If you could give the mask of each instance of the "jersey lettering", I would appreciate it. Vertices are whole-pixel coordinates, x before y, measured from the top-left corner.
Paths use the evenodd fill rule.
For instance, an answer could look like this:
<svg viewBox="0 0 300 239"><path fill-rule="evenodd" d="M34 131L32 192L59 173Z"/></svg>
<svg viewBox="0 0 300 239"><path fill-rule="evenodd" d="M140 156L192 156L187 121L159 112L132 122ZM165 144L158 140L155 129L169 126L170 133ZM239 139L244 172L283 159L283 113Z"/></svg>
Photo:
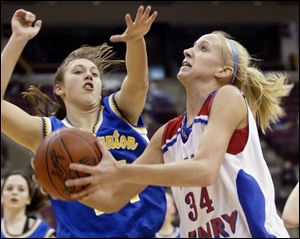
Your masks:
<svg viewBox="0 0 300 239"><path fill-rule="evenodd" d="M206 187L202 187L201 191L200 204L200 208L202 209L206 207L207 207L207 208L206 212L208 213L214 210L214 207L212 205L212 201L209 197L208 192Z"/></svg>
<svg viewBox="0 0 300 239"><path fill-rule="evenodd" d="M108 149L123 149L134 150L138 147L138 143L136 142L136 138L131 136L120 135L119 131L118 130L114 130L114 132L112 135L100 136L99 138L101 142L101 143L105 144Z"/></svg>
<svg viewBox="0 0 300 239"><path fill-rule="evenodd" d="M220 217L216 217L205 223L205 226L200 226L196 229L189 232L188 233L188 237L191 238L219 238L220 236L225 237L229 237L233 234L235 233L238 214L237 210L234 210L230 215L226 214L222 214Z"/></svg>

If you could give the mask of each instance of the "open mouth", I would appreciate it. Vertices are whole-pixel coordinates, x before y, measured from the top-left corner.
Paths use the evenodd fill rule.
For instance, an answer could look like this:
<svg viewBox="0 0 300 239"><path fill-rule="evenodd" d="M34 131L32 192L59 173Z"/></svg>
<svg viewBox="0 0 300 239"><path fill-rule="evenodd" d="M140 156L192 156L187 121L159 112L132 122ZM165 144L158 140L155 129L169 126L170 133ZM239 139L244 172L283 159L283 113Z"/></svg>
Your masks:
<svg viewBox="0 0 300 239"><path fill-rule="evenodd" d="M12 198L9 200L13 203L19 202L18 201L18 199L14 198Z"/></svg>
<svg viewBox="0 0 300 239"><path fill-rule="evenodd" d="M83 87L85 90L89 90L90 91L94 89L94 86L92 82L86 82L83 86Z"/></svg>
<svg viewBox="0 0 300 239"><path fill-rule="evenodd" d="M183 61L182 66L192 67L190 66L193 66L188 62L187 61Z"/></svg>

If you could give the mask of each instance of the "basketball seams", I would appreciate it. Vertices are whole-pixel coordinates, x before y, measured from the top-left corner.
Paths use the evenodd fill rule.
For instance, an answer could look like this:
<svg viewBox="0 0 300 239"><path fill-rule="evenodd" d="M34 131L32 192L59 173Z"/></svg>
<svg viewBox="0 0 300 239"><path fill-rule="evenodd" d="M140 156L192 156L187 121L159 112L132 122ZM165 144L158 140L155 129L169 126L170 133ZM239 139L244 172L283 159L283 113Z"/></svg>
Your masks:
<svg viewBox="0 0 300 239"><path fill-rule="evenodd" d="M84 142L86 146L90 149L90 152L94 152L99 163L100 161L99 156L101 156L96 153L95 148L91 146L91 142L81 135L76 133L77 132L68 131L68 134L72 134L76 137L79 138L82 142L82 143ZM64 137L68 137L68 135L65 135L63 131L59 132L59 139L62 144L64 149L68 156L69 160L69 162L72 162L79 163L75 161L74 162L68 148L66 144L65 145ZM82 177L78 171L75 171L76 175L77 173L77 178L78 178ZM82 188L83 190L83 187Z"/></svg>
<svg viewBox="0 0 300 239"><path fill-rule="evenodd" d="M69 158L70 163L71 162L75 162L72 160L72 158L67 147L65 143L62 135L60 135L59 139L63 146L63 147ZM80 177L80 175L78 171L75 171L78 177Z"/></svg>
<svg viewBox="0 0 300 239"><path fill-rule="evenodd" d="M76 132L69 132L67 133L71 133L77 136L81 139L87 143L88 147L90 147L95 154L98 160L99 163L101 160L100 155L99 153L101 153L100 150L98 154L98 152L97 152L94 147L90 146L93 145L93 144L84 137Z"/></svg>
<svg viewBox="0 0 300 239"><path fill-rule="evenodd" d="M37 176L40 175L41 184L53 198L64 200L71 200L70 193L79 191L87 187L75 187L70 190L64 185L64 181L69 178L77 178L84 177L88 174L83 174L77 171L73 171L68 168L70 163L81 163L91 165L96 165L101 161L102 155L100 150L97 146L95 136L85 131L80 131L77 129L64 128L54 132L48 137L46 137L39 147L36 156L36 161Z"/></svg>
<svg viewBox="0 0 300 239"><path fill-rule="evenodd" d="M48 164L48 158L49 154L48 149L51 144L53 140L54 139L56 138L52 137L51 137L50 141L47 145L46 150L46 166L48 177L53 187L56 191L58 194L62 195L62 197L68 200L69 199L65 197L65 195L60 192L54 183L50 174Z"/></svg>

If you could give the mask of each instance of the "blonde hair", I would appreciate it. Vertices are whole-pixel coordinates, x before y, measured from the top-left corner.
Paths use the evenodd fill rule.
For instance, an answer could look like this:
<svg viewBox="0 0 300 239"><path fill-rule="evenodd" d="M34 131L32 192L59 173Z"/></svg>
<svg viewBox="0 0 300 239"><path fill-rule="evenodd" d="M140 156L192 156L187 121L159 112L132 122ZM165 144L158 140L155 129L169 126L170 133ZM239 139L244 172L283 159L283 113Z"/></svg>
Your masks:
<svg viewBox="0 0 300 239"><path fill-rule="evenodd" d="M231 39L234 42L238 52L238 67L236 76L233 83L237 87L244 93L246 97L252 112L264 135L267 129L271 129L271 123L275 123L280 118L286 114L281 106L281 101L282 97L288 96L294 84L288 84L287 79L287 75L282 73L271 73L265 74L255 66L253 60L247 50L239 43ZM223 46L222 53L225 61L225 65L233 66L233 56L231 52L233 50ZM224 41L231 38L227 33L218 31L216 31L211 33L220 35Z"/></svg>

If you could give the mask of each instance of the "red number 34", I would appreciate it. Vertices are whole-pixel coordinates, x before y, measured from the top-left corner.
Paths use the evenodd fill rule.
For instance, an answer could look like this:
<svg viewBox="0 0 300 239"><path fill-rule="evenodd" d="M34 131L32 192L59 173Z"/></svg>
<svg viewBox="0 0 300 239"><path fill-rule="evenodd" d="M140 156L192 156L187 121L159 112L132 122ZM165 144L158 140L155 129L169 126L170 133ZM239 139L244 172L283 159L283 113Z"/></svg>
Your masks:
<svg viewBox="0 0 300 239"><path fill-rule="evenodd" d="M202 187L201 192L199 205L201 209L206 208L206 212L208 213L214 210L212 199L209 198L208 192L206 187ZM191 210L188 215L190 219L190 220L195 221L198 219L198 214L197 207L195 199L193 192L190 192L186 194L185 198L185 202L190 206Z"/></svg>

